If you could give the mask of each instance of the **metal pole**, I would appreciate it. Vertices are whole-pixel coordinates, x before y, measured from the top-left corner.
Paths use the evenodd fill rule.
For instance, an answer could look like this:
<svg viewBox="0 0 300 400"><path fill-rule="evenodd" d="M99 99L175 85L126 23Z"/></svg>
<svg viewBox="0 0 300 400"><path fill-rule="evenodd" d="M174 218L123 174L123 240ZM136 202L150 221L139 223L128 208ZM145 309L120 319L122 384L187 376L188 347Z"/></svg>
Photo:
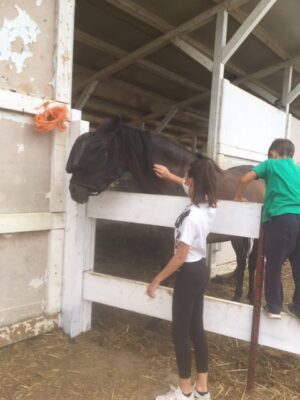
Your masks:
<svg viewBox="0 0 300 400"><path fill-rule="evenodd" d="M251 391L254 387L255 373L257 357L258 342L260 319L262 294L264 274L264 231L261 223L260 232L258 246L258 250L256 266L255 285L255 293L253 309L251 337L249 355L248 369L247 386L247 391Z"/></svg>

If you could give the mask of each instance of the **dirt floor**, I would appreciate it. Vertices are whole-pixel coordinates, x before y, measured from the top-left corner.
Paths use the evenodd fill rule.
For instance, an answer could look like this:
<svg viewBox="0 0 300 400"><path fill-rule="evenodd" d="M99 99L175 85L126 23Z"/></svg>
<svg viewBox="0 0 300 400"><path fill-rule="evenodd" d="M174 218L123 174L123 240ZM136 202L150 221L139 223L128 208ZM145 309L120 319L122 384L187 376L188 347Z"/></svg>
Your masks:
<svg viewBox="0 0 300 400"><path fill-rule="evenodd" d="M101 305L95 305L93 313L93 330L71 341L61 330L0 349L0 400L72 400L76 399L93 400L153 400L156 395L167 391L171 384L176 385L176 374L175 361L170 336L170 324L164 320L160 322L157 332L149 332L145 328L151 318ZM210 388L214 399L247 400L293 400L300 399L300 357L266 348L259 348L258 364L255 389L251 396L245 393L249 344L244 342L208 333L210 356ZM97 241L96 263L98 271L141 280L149 281L159 267L158 245L157 234L151 229L139 226L104 224L98 228ZM233 279L228 279L226 284L210 283L209 294L225 298L231 298L233 291ZM292 288L289 267L285 265L284 276L286 302L290 299Z"/></svg>

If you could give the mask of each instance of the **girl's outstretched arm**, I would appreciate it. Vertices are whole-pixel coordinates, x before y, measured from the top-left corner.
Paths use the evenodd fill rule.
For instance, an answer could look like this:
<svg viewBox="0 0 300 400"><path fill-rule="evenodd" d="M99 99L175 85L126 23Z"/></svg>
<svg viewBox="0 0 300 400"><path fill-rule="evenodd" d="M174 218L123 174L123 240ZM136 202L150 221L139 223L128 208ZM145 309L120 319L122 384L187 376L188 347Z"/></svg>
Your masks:
<svg viewBox="0 0 300 400"><path fill-rule="evenodd" d="M184 178L178 176L170 172L168 168L160 164L154 164L153 167L153 169L155 173L159 178L171 181L180 185L182 185L184 180Z"/></svg>
<svg viewBox="0 0 300 400"><path fill-rule="evenodd" d="M251 182L257 179L257 175L255 171L250 171L240 177L235 193L234 198L235 201L247 201L246 199L242 197L242 195L246 189L247 185Z"/></svg>

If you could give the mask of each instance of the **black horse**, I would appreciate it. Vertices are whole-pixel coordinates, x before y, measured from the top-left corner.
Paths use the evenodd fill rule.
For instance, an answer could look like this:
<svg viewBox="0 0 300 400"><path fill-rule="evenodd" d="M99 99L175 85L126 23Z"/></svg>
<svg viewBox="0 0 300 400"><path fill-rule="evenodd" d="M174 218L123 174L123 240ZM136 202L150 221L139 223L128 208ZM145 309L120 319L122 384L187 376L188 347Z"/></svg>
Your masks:
<svg viewBox="0 0 300 400"><path fill-rule="evenodd" d="M185 167L199 156L161 136L149 133L143 130L122 124L119 118L114 118L103 122L95 132L88 132L78 137L71 150L65 171L72 174L69 187L71 196L74 201L81 203L87 202L89 196L101 193L113 182L122 176L125 172L129 172L135 180L140 190L145 193L176 195L184 195L183 189L178 185L158 178L153 171L153 163L164 164L175 174L183 177ZM237 267L235 272L236 280L236 287L233 299L239 301L242 295L243 281L249 250L250 239L233 236L211 234L208 238L208 243L231 241L237 258ZM240 166L221 171L218 181L218 198L224 200L232 200L239 177L246 172L250 170L251 166ZM263 200L264 187L261 182L255 181L248 186L245 196L248 201L259 202ZM249 258L249 287L248 298L252 303L254 294L254 279L256 260L256 245L254 245Z"/></svg>

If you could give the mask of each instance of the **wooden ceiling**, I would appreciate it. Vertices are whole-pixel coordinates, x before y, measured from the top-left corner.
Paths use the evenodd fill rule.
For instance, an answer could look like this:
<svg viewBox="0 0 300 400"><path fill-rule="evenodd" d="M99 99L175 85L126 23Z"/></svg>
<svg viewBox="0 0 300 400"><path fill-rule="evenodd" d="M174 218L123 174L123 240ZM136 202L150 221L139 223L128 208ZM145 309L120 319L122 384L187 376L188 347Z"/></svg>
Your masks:
<svg viewBox="0 0 300 400"><path fill-rule="evenodd" d="M163 0L159 2L151 0L76 0L73 88L73 107L82 109L84 119L90 120L92 127L105 117L120 114L125 122L165 135L190 148L204 148L207 140L209 104L213 59L216 13L225 6L229 13L228 38L232 36L259 2L258 0ZM226 65L225 77L237 85L272 104L281 102L284 71L293 65L293 78L292 87L297 87L300 80L300 31L299 27L300 7L299 0L278 0ZM300 101L296 99L291 105L290 110L296 117L300 117Z"/></svg>

